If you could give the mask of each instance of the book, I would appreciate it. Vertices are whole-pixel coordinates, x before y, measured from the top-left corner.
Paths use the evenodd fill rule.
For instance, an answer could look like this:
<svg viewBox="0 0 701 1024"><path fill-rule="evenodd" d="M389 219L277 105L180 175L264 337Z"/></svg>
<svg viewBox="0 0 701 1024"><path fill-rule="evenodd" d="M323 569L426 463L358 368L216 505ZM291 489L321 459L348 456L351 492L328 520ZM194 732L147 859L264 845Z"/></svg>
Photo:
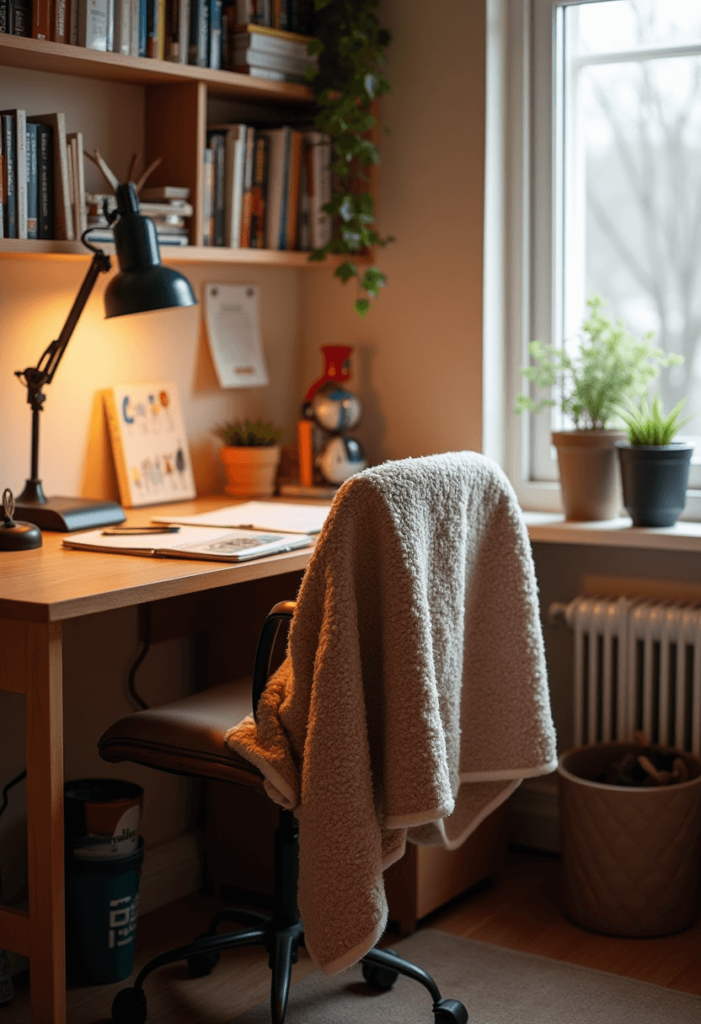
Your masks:
<svg viewBox="0 0 701 1024"><path fill-rule="evenodd" d="M27 177L28 173L27 154L26 114L24 110L17 109L0 111L0 115L7 116L11 122L12 140L8 151L10 167L9 175L13 173L13 194L15 198L16 234L7 234L7 237L22 239L27 239Z"/></svg>
<svg viewBox="0 0 701 1024"><path fill-rule="evenodd" d="M0 0L0 33L10 34L9 2L9 0Z"/></svg>
<svg viewBox="0 0 701 1024"><path fill-rule="evenodd" d="M87 211L84 172L83 137L81 132L67 134L67 141L71 154L73 174L73 211L75 235L78 239L87 228Z"/></svg>
<svg viewBox="0 0 701 1024"><path fill-rule="evenodd" d="M45 125L51 128L53 147L53 206L54 210L53 237L59 240L75 240L75 234L72 210L72 195L69 178L68 148L65 123L65 116L63 111L40 115L31 115L29 119L32 123Z"/></svg>
<svg viewBox="0 0 701 1024"><path fill-rule="evenodd" d="M288 188L286 200L285 244L281 247L289 251L298 249L298 221L300 194L301 168L303 153L304 132L292 130L290 134L290 143Z"/></svg>
<svg viewBox="0 0 701 1024"><path fill-rule="evenodd" d="M63 546L70 549L107 552L150 557L161 557L232 562L240 562L309 546L311 542L310 537L232 529L223 530L194 526L182 528L172 533L139 533L137 528L132 532L119 533L116 528L104 530L98 529L68 536L63 541Z"/></svg>
<svg viewBox="0 0 701 1024"><path fill-rule="evenodd" d="M33 38L48 40L50 37L51 19L50 14L50 0L32 0L32 29L31 34Z"/></svg>
<svg viewBox="0 0 701 1024"><path fill-rule="evenodd" d="M129 54L132 56L139 56L139 46L141 7L139 0L129 0L130 6L130 27Z"/></svg>
<svg viewBox="0 0 701 1024"><path fill-rule="evenodd" d="M203 218L203 245L208 246L212 244L213 232L212 210L214 181L213 172L213 151L207 146L204 153L203 209L202 220Z"/></svg>
<svg viewBox="0 0 701 1024"><path fill-rule="evenodd" d="M167 185L165 186L156 186L142 189L139 194L140 204L142 200L156 202L162 200L178 200L185 201L189 200L191 191L188 187Z"/></svg>
<svg viewBox="0 0 701 1024"><path fill-rule="evenodd" d="M68 7L67 16L67 23L68 42L72 45L78 45L79 25L79 0L67 0Z"/></svg>
<svg viewBox="0 0 701 1024"><path fill-rule="evenodd" d="M286 125L279 128L261 130L261 134L268 139L268 174L266 208L266 241L268 249L277 250L281 248L280 240L284 201L286 201L286 162L289 157L289 137L291 129Z"/></svg>
<svg viewBox="0 0 701 1024"><path fill-rule="evenodd" d="M253 179L255 144L256 131L254 127L248 125L246 133L246 141L244 163L244 169L241 211L241 224L240 247L245 248L250 247L250 237Z"/></svg>
<svg viewBox="0 0 701 1024"><path fill-rule="evenodd" d="M114 48L115 11L115 0L107 0L106 23L106 52L113 52Z"/></svg>
<svg viewBox="0 0 701 1024"><path fill-rule="evenodd" d="M208 5L208 0L191 0L190 9L189 54L188 63L201 67L207 67L209 56L209 29L208 20L209 16Z"/></svg>
<svg viewBox="0 0 701 1024"><path fill-rule="evenodd" d="M333 187L331 168L332 154L330 137L322 132L310 131L305 134L305 144L307 148L307 186L309 198L310 234L310 244L313 249L324 247L331 238L332 222L330 214L323 210L323 206L331 201Z"/></svg>
<svg viewBox="0 0 701 1024"><path fill-rule="evenodd" d="M223 528L234 528L266 531L271 530L283 533L314 535L320 532L328 516L329 506L275 501L248 501L192 516L172 514L160 515L152 517L153 523Z"/></svg>
<svg viewBox="0 0 701 1024"><path fill-rule="evenodd" d="M64 43L68 43L68 7L67 0L52 0L51 5L51 40L57 42Z"/></svg>
<svg viewBox="0 0 701 1024"><path fill-rule="evenodd" d="M13 115L4 114L0 118L2 130L2 139L4 179L3 188L4 212L4 238L17 238L17 208L16 185L16 159L15 150L16 140Z"/></svg>
<svg viewBox="0 0 701 1024"><path fill-rule="evenodd" d="M27 239L38 239L38 171L37 148L37 124L26 123L27 165Z"/></svg>
<svg viewBox="0 0 701 1024"><path fill-rule="evenodd" d="M9 0L9 15L10 33L17 36L28 37L32 36L32 11L31 0Z"/></svg>
<svg viewBox="0 0 701 1024"><path fill-rule="evenodd" d="M131 0L114 0L114 31L113 48L114 52L126 55L130 55L131 39Z"/></svg>
<svg viewBox="0 0 701 1024"><path fill-rule="evenodd" d="M307 59L273 53L261 52L248 49L235 48L234 52L235 62L235 69L246 74L248 66L252 66L274 70L297 77L304 81L306 68L315 66Z"/></svg>
<svg viewBox="0 0 701 1024"><path fill-rule="evenodd" d="M3 134L1 128L1 118L0 120L0 238L5 238L4 219L4 209L6 200L5 179L5 159L3 143Z"/></svg>
<svg viewBox="0 0 701 1024"><path fill-rule="evenodd" d="M146 51L145 56L152 58L157 58L158 54L158 4L159 0L146 0Z"/></svg>
<svg viewBox="0 0 701 1024"><path fill-rule="evenodd" d="M281 31L253 24L234 26L234 44L236 48L250 49L254 51L303 58L314 64L318 64L318 56L309 56L308 51L308 44L312 41L311 37L303 36L288 32Z"/></svg>
<svg viewBox="0 0 701 1024"><path fill-rule="evenodd" d="M244 25L250 23L271 27L272 25L272 0L235 0L236 18L237 24Z"/></svg>
<svg viewBox="0 0 701 1024"><path fill-rule="evenodd" d="M147 56L148 42L148 0L139 0L138 37L138 55L143 57Z"/></svg>
<svg viewBox="0 0 701 1024"><path fill-rule="evenodd" d="M225 140L224 222L224 244L229 247L239 247L240 243L243 182L247 125L236 124L221 124L211 126L210 130L222 132Z"/></svg>
<svg viewBox="0 0 701 1024"><path fill-rule="evenodd" d="M158 60L165 60L166 26L166 0L157 0L156 6L157 32L157 43L155 55Z"/></svg>
<svg viewBox="0 0 701 1024"><path fill-rule="evenodd" d="M137 507L162 502L177 501L194 497L196 493L184 424L176 384L170 380L148 384L120 385L103 391L103 400L116 472L121 504L127 507Z"/></svg>
<svg viewBox="0 0 701 1024"><path fill-rule="evenodd" d="M42 124L36 124L37 132L38 188L38 237L45 239L54 238L54 178L53 155L53 132L51 126Z"/></svg>
<svg viewBox="0 0 701 1024"><path fill-rule="evenodd" d="M213 178L211 218L212 222L212 228L210 244L216 246L225 246L225 181L226 177L225 154L225 138L223 134L209 131L208 136L208 141L212 154L212 170Z"/></svg>
<svg viewBox="0 0 701 1024"><path fill-rule="evenodd" d="M78 0L77 11L77 45L101 51L107 51L107 26L108 0Z"/></svg>
<svg viewBox="0 0 701 1024"><path fill-rule="evenodd" d="M251 248L266 248L266 223L265 218L267 191L268 138L258 133L255 138L253 179L251 195L250 228L250 238L249 243Z"/></svg>
<svg viewBox="0 0 701 1024"><path fill-rule="evenodd" d="M209 4L209 55L208 66L212 69L221 69L222 65L222 0L208 0Z"/></svg>

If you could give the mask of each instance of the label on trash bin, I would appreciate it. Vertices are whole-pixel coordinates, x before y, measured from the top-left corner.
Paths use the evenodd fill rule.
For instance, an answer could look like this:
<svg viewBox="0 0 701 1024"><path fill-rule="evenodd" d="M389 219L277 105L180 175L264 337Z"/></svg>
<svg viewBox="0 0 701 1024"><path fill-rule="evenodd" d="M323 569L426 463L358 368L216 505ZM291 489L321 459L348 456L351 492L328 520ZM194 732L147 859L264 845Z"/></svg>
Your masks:
<svg viewBox="0 0 701 1024"><path fill-rule="evenodd" d="M131 855L137 849L140 811L138 804L127 809L116 822L113 833L108 835L91 832L84 836L75 838L71 842L74 857L81 860L94 860L106 858L121 858Z"/></svg>
<svg viewBox="0 0 701 1024"><path fill-rule="evenodd" d="M134 942L137 929L138 920L139 892L134 895L110 900L108 943L110 949L127 945Z"/></svg>

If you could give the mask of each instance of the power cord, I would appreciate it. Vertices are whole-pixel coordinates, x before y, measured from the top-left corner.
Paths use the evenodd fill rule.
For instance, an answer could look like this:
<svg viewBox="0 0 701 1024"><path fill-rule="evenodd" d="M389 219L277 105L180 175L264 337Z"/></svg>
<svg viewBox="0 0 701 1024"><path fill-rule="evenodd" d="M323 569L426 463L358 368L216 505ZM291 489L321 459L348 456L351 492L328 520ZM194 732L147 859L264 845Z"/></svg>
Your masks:
<svg viewBox="0 0 701 1024"><path fill-rule="evenodd" d="M129 695L136 704L142 709L146 710L150 707L143 699L136 690L135 685L136 673L146 657L150 649L151 643L151 608L149 604L143 606L142 628L143 626L143 641L141 649L135 659L129 671L127 679L127 690Z"/></svg>

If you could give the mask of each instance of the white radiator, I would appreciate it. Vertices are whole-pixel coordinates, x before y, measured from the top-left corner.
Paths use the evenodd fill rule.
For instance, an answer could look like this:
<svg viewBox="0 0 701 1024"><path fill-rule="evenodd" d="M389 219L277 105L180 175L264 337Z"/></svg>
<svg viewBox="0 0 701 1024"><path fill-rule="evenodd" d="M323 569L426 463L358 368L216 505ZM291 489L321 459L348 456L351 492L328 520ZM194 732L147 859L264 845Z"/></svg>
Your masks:
<svg viewBox="0 0 701 1024"><path fill-rule="evenodd" d="M631 740L635 730L642 730L651 741L701 754L701 608L686 604L627 599L605 599L578 597L567 605L551 605L551 616L563 615L574 632L574 745L609 740Z"/></svg>

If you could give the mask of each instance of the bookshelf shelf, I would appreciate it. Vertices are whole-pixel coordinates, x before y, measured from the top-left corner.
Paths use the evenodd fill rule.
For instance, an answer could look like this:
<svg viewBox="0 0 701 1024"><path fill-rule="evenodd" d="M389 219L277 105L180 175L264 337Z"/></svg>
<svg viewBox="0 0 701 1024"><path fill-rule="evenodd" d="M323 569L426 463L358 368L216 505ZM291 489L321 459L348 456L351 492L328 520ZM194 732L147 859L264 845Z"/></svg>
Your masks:
<svg viewBox="0 0 701 1024"><path fill-rule="evenodd" d="M237 249L207 246L189 246L175 247L161 246L161 257L164 263L211 263L298 269L328 269L337 266L346 257L330 257L323 261L310 261L306 251L279 251L260 249ZM90 252L81 243L49 240L11 240L0 240L0 259L31 259L89 260ZM114 245L101 243L97 246L110 255L114 255ZM356 263L369 262L369 255L360 255L354 259Z"/></svg>
<svg viewBox="0 0 701 1024"><path fill-rule="evenodd" d="M147 86L164 86L185 83L202 83L206 85L208 94L221 98L238 98L268 103L313 104L312 89L302 84L273 82L234 72L214 70L153 59L102 52L77 46L27 38L1 33L0 38L0 65L15 67L34 71L60 74Z"/></svg>

